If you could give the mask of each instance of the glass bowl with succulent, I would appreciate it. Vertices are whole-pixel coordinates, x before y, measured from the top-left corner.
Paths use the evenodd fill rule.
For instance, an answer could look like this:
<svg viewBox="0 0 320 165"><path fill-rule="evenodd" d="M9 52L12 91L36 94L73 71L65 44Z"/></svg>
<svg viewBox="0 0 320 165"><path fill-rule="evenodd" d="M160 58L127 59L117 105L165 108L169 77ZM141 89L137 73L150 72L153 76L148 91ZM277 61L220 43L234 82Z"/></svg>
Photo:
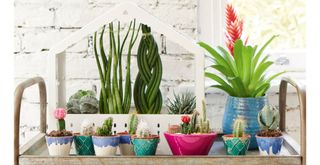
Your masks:
<svg viewBox="0 0 320 165"><path fill-rule="evenodd" d="M168 143L173 155L208 155L209 152L212 146L214 141L217 137L217 133L213 132L210 127L209 120L206 119L206 111L205 104L203 101L203 115L202 119L197 111L192 114L191 118L188 116L182 116L181 119L182 123L179 125L170 125L167 132L164 132L164 135Z"/></svg>
<svg viewBox="0 0 320 165"><path fill-rule="evenodd" d="M224 135L222 136L224 143L225 148L228 155L245 155L249 147L251 135L245 133L245 122L243 118L244 117L239 117L234 121L233 126L233 133L231 134Z"/></svg>
<svg viewBox="0 0 320 165"><path fill-rule="evenodd" d="M134 147L134 151L136 156L142 156L151 155L155 155L158 144L160 140L159 136L155 134L152 134L149 126L148 123L142 120L140 120L137 127L136 134L134 135L132 135L131 140Z"/></svg>
<svg viewBox="0 0 320 165"><path fill-rule="evenodd" d="M243 20L238 17L237 14L231 4L228 4L226 10L227 25L226 32L227 44L228 50L220 46L214 48L203 42L197 43L208 52L209 56L206 56L214 63L206 68L205 76L217 83L210 86L222 90L228 94L222 125L223 132L226 134L232 133L232 122L239 116L243 116L246 123L246 132L251 135L250 149L257 149L257 144L255 139L255 135L260 129L256 117L259 112L264 106L268 102L266 94L270 87L271 81L285 72L285 71L277 72L279 73L270 74L270 68L274 62L269 59L270 56L265 54L264 51L267 47L277 36L277 35L272 36L265 44L258 48L258 45L247 45L248 36L244 42L241 38L243 27ZM218 73L212 71L214 70L218 72Z"/></svg>
<svg viewBox="0 0 320 165"><path fill-rule="evenodd" d="M49 155L54 156L68 156L70 152L71 147L73 140L73 136L72 132L68 131L66 131L65 126L65 121L64 119L66 115L66 112L64 108L57 108L54 112L54 116L57 120L57 130L54 130L50 132L50 133L46 135L46 140L49 153Z"/></svg>
<svg viewBox="0 0 320 165"><path fill-rule="evenodd" d="M93 146L94 144L94 149L96 156L112 156L116 155L116 152L119 145L120 137L119 135L113 135L112 131L113 123L113 119L112 117L108 117L103 123L101 127L99 127L96 129L96 133L92 136Z"/></svg>
<svg viewBox="0 0 320 165"><path fill-rule="evenodd" d="M94 134L94 123L87 119L84 119L81 125L80 133L75 133L74 136L74 140L76 152L79 155L95 155L92 139L92 135Z"/></svg>
<svg viewBox="0 0 320 165"><path fill-rule="evenodd" d="M279 129L280 116L278 108L275 107L271 105L265 105L265 107L259 112L258 117L258 121L260 125L261 129L261 131L257 133L256 137L258 145L259 150L261 155L278 155L280 154L283 142L283 137L281 132Z"/></svg>
<svg viewBox="0 0 320 165"><path fill-rule="evenodd" d="M138 116L136 113L132 114L129 117L128 131L116 133L120 136L120 142L119 146L121 155L135 155L134 153L133 146L131 142L131 136L136 134L137 127L138 123Z"/></svg>

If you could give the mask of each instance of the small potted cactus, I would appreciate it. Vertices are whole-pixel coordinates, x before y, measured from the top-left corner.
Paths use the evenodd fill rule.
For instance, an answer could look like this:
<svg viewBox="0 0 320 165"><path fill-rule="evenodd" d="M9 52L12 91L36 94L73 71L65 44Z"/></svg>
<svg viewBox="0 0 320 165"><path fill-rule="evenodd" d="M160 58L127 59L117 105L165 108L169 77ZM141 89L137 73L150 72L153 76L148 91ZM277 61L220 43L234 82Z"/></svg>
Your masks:
<svg viewBox="0 0 320 165"><path fill-rule="evenodd" d="M120 136L116 135L112 135L112 127L113 119L114 118L110 117L106 119L103 124L102 127L98 127L94 136L92 136L93 146L94 144L94 149L96 156L112 156L116 154L117 148L119 145Z"/></svg>
<svg viewBox="0 0 320 165"><path fill-rule="evenodd" d="M98 112L99 108L99 102L96 98L96 94L94 91L90 90L78 90L77 92L70 97L67 103L67 110L68 114L94 114Z"/></svg>
<svg viewBox="0 0 320 165"><path fill-rule="evenodd" d="M283 137L281 132L279 129L280 116L279 111L276 107L270 105L266 105L258 114L258 121L261 128L262 129L256 136L257 141L259 150L261 155L279 155L283 142Z"/></svg>
<svg viewBox="0 0 320 165"><path fill-rule="evenodd" d="M59 129L51 131L50 133L46 135L46 140L49 153L49 155L54 156L65 156L69 155L69 154L73 140L73 137L72 132L68 131L65 130L65 121L64 119L66 115L66 113L65 109L61 108L57 108L54 112L54 115L57 120L57 128Z"/></svg>
<svg viewBox="0 0 320 165"><path fill-rule="evenodd" d="M132 140L132 143L134 147L134 151L136 156L142 156L151 155L155 155L156 153L156 151L159 141L160 140L158 135L151 134L151 131L147 123L141 120L138 125L137 127L136 134L131 136Z"/></svg>
<svg viewBox="0 0 320 165"><path fill-rule="evenodd" d="M133 146L131 142L131 136L134 135L135 135L138 123L138 119L137 114L132 114L129 118L129 127L128 131L118 133L118 134L120 137L120 142L119 146L121 155L135 155L133 148Z"/></svg>
<svg viewBox="0 0 320 165"><path fill-rule="evenodd" d="M213 143L217 136L217 133L211 131L210 127L209 122L206 118L206 113L205 104L203 101L203 118L200 118L198 112L194 112L191 118L188 116L182 116L181 118L182 122L179 127L179 125L173 125L169 126L168 132L164 132L164 135L168 143L173 155L208 155Z"/></svg>
<svg viewBox="0 0 320 165"><path fill-rule="evenodd" d="M85 119L82 123L80 133L75 133L74 135L74 139L75 143L76 153L79 155L95 155L92 139L92 135L94 134L94 128L93 123L88 120Z"/></svg>
<svg viewBox="0 0 320 165"><path fill-rule="evenodd" d="M229 134L225 135L222 136L224 143L225 148L228 155L245 155L249 147L250 141L251 136L249 134L245 134L245 129L244 131L245 125L244 119L242 117L238 117L235 121L233 125L233 134Z"/></svg>

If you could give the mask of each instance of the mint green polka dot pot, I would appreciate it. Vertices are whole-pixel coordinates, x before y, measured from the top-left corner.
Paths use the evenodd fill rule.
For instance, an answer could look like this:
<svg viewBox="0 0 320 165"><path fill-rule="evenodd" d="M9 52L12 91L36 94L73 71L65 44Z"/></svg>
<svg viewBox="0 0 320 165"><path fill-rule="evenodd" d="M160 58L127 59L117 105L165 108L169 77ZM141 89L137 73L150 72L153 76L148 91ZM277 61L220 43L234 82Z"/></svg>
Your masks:
<svg viewBox="0 0 320 165"><path fill-rule="evenodd" d="M159 141L160 140L158 135L151 135L151 137L147 138L139 138L134 135L133 137L132 135L132 142L134 146L134 151L136 156L142 156L155 155L156 153L157 148Z"/></svg>

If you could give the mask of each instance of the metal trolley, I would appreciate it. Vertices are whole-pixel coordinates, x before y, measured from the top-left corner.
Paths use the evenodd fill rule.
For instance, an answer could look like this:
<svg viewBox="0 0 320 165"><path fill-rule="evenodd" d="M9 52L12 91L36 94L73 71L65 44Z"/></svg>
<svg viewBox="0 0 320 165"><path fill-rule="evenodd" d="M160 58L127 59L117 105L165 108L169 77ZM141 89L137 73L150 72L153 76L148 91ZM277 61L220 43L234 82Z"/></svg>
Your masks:
<svg viewBox="0 0 320 165"><path fill-rule="evenodd" d="M278 156L261 156L258 151L248 151L248 154L244 156L227 156L225 153L222 140L220 135L217 141L213 144L212 151L208 156L183 156L161 155L143 157L127 156L115 156L105 157L72 155L60 157L54 156L49 156L48 153L45 139L46 129L46 113L47 101L46 86L42 77L36 77L27 80L18 85L15 90L14 111L14 161L15 165L22 164L34 165L43 164L81 164L85 165L90 164L95 164L99 165L106 164L150 164L154 165L171 164L210 164L223 165L221 164L235 165L239 164L254 165L306 165L306 93L305 86L295 82L288 78L284 78L281 80L279 92L279 107L281 119L280 128L284 133L284 142L282 151L282 154ZM22 96L25 89L36 84L38 85L40 97L40 133L23 146L19 148L19 136L20 116ZM300 118L300 135L301 141L299 146L285 131L286 115L286 104L287 86L288 84L292 85L296 90L299 98Z"/></svg>

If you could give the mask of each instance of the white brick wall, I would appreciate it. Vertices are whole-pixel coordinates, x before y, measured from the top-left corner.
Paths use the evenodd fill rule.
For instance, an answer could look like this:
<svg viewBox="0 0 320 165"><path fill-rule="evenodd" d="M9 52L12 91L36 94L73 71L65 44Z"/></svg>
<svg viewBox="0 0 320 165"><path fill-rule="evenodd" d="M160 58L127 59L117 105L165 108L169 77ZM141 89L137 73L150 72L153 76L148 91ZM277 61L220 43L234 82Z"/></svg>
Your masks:
<svg viewBox="0 0 320 165"><path fill-rule="evenodd" d="M15 42L14 57L15 55L15 80L16 84L28 78L36 76L43 76L46 80L47 67L46 60L47 58L46 53L53 45L68 35L77 30L108 9L119 2L116 0L70 0L66 1L58 0L15 0L15 32L14 36ZM194 39L197 39L197 1L191 0L131 0L166 23L172 26L178 31L187 35ZM188 88L194 84L194 70L193 55L174 43L166 40L166 46L167 54L162 55L162 59L164 71L161 87L164 99L172 95L173 90L177 91ZM67 97L79 89L91 89L92 84L99 86L99 79L94 57L90 51L90 47L87 37L67 50ZM22 138L22 144L29 139L38 127L38 93L37 88L31 88L25 92L22 114L21 132L26 136ZM216 90L208 90L206 95L208 107L208 115L212 120L212 126L218 131L221 127L221 123L226 95ZM297 101L292 98L297 96L293 93L289 95L289 113L288 117L293 117L297 116ZM299 128L298 124L293 122L288 125L288 129L292 132L295 138L298 139L297 132ZM133 82L137 71L135 55L133 55L132 62L132 78ZM277 104L277 96L274 91L269 94L270 103ZM160 48L160 34L154 34Z"/></svg>

